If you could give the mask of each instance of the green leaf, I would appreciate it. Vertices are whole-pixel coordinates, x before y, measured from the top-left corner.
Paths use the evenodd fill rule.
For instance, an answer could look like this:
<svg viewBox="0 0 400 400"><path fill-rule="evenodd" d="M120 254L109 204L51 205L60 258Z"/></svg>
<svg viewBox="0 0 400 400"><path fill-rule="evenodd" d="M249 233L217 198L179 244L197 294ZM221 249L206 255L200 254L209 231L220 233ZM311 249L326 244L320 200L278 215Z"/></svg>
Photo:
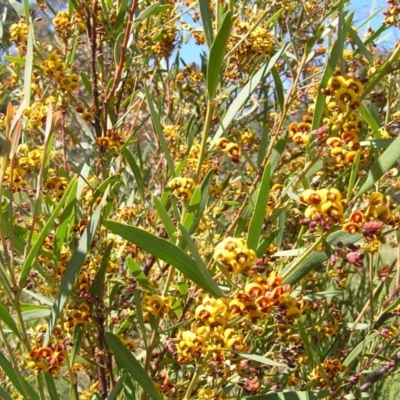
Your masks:
<svg viewBox="0 0 400 400"><path fill-rule="evenodd" d="M171 4L162 4L159 2L157 2L149 6L142 12L141 12L132 25L132 30L134 30L141 25L142 22L149 17L154 14L157 14L169 9L172 9L174 6ZM124 18L126 14L126 12L124 12L122 18Z"/></svg>
<svg viewBox="0 0 400 400"><path fill-rule="evenodd" d="M9 0L10 5L11 5L19 16L24 15L24 6L19 2L15 0Z"/></svg>
<svg viewBox="0 0 400 400"><path fill-rule="evenodd" d="M333 47L324 73L322 78L320 84L316 101L315 106L313 119L312 126L312 130L316 130L320 127L321 119L323 111L325 105L325 101L326 97L321 91L321 89L326 87L329 80L331 78L339 60L342 56L343 42L349 29L351 25L353 14L350 14L343 25L339 29L340 34Z"/></svg>
<svg viewBox="0 0 400 400"><path fill-rule="evenodd" d="M13 400L13 398L6 392L5 391L1 386L0 388L0 398L3 400Z"/></svg>
<svg viewBox="0 0 400 400"><path fill-rule="evenodd" d="M198 185L195 189L187 207L187 211L185 215L184 220L182 225L188 230L192 227L195 217L198 211L200 206L201 196L201 189Z"/></svg>
<svg viewBox="0 0 400 400"><path fill-rule="evenodd" d="M310 368L312 368L318 365L319 365L318 357L316 355L309 339L309 336L306 331L300 319L299 320L298 318L297 323L298 330L304 346L304 349L307 355L309 364L310 364Z"/></svg>
<svg viewBox="0 0 400 400"><path fill-rule="evenodd" d="M122 374L120 378L119 378L117 382L114 386L112 390L107 397L106 400L118 400L119 397L118 397L120 393L124 387L125 380L126 376L126 374Z"/></svg>
<svg viewBox="0 0 400 400"><path fill-rule="evenodd" d="M257 248L256 251L257 257L261 257L268 248L270 244L272 244L279 233L279 229L277 229L268 234L268 237L263 241L260 244Z"/></svg>
<svg viewBox="0 0 400 400"><path fill-rule="evenodd" d="M173 160L169 151L164 135L162 127L160 121L160 117L154 107L153 100L151 95L148 89L147 85L144 84L145 94L146 92L147 103L150 110L151 117L154 130L160 143L163 153L168 165L172 177L176 177L176 173Z"/></svg>
<svg viewBox="0 0 400 400"><path fill-rule="evenodd" d="M372 139L374 140L361 141L360 144L361 147L366 147L379 148L386 149L393 143L395 139Z"/></svg>
<svg viewBox="0 0 400 400"><path fill-rule="evenodd" d="M0 320L4 322L13 333L21 340L22 340L22 338L14 321L12 317L7 310L1 303L0 306Z"/></svg>
<svg viewBox="0 0 400 400"><path fill-rule="evenodd" d="M126 262L128 267L131 274L136 280L141 287L145 290L151 292L149 293L154 293L154 289L141 268L133 259L132 257L127 257Z"/></svg>
<svg viewBox="0 0 400 400"><path fill-rule="evenodd" d="M84 86L90 98L91 98L93 94L92 91L92 85L89 78L88 77L84 72L80 72L80 76Z"/></svg>
<svg viewBox="0 0 400 400"><path fill-rule="evenodd" d="M194 233L202 217L208 201L209 199L209 188L212 182L212 178L214 174L214 170L210 170L205 177L202 183L200 188L201 190L201 196L200 203L199 205L191 226L189 230L190 234Z"/></svg>
<svg viewBox="0 0 400 400"><path fill-rule="evenodd" d="M240 399L253 400L315 400L322 399L326 398L329 394L329 390L320 390L318 391L309 391L305 392L301 391L283 392L279 393L274 392L263 395L252 396L240 397Z"/></svg>
<svg viewBox="0 0 400 400"><path fill-rule="evenodd" d="M275 89L279 106L280 110L283 110L285 98L284 97L284 91L283 84L278 71L274 66L271 70L275 85Z"/></svg>
<svg viewBox="0 0 400 400"><path fill-rule="evenodd" d="M279 140L277 142L272 151L270 159L271 165L271 175L275 170L279 163L282 159L282 155L286 148L289 136L288 132L285 133L285 134L281 136Z"/></svg>
<svg viewBox="0 0 400 400"><path fill-rule="evenodd" d="M237 354L246 359L255 361L261 363L265 365L280 367L286 367L287 369L287 365L282 363L279 363L275 361L265 357L253 354L241 353L237 353Z"/></svg>
<svg viewBox="0 0 400 400"><path fill-rule="evenodd" d="M59 220L59 223L56 232L54 242L54 252L53 250L54 257L57 261L62 249L62 247L65 242L69 229L73 229L72 228L74 222L75 214L75 208L74 206L76 202L77 184L75 184L72 188L66 201L65 207Z"/></svg>
<svg viewBox="0 0 400 400"><path fill-rule="evenodd" d="M154 196L153 198L153 202L157 210L158 215L162 222L168 235L169 239L172 243L175 243L177 239L176 235L177 229L168 213L162 203L158 198Z"/></svg>
<svg viewBox="0 0 400 400"><path fill-rule="evenodd" d="M367 123L370 129L374 132L379 131L381 125L379 120L378 122L364 103L366 102L362 102L361 106L358 110L360 114Z"/></svg>
<svg viewBox="0 0 400 400"><path fill-rule="evenodd" d="M398 136L381 155L369 171L369 172L364 183L360 189L356 194L355 199L357 199L364 193L379 181L380 178L398 161L399 157L400 136Z"/></svg>
<svg viewBox="0 0 400 400"><path fill-rule="evenodd" d="M59 215L61 209L68 198L69 200L70 193L76 190L77 181L75 177L69 184L62 197L59 201L57 205L49 217L44 227L41 229L40 234L31 248L25 261L22 267L20 277L19 284L19 288L21 289L25 286L26 279L32 267L35 260L38 255L43 243L46 236L53 227L53 224L55 220Z"/></svg>
<svg viewBox="0 0 400 400"><path fill-rule="evenodd" d="M127 349L117 336L110 332L105 333L105 338L108 345L114 356L119 367L125 369L134 381L135 380L143 388L144 392L154 400L164 400L164 398L157 389L153 381L146 372L142 366L137 360L132 353L127 350Z"/></svg>
<svg viewBox="0 0 400 400"><path fill-rule="evenodd" d="M265 218L266 207L268 202L271 178L271 164L269 161L263 173L263 174L258 192L253 214L249 225L248 238L247 242L250 249L256 250L260 237L262 228Z"/></svg>
<svg viewBox="0 0 400 400"><path fill-rule="evenodd" d="M27 108L30 104L31 88L32 79L33 59L33 25L29 23L28 28L28 35L27 50L25 66L24 79L24 95L25 105ZM27 0L24 0L24 4L25 2Z"/></svg>
<svg viewBox="0 0 400 400"><path fill-rule="evenodd" d="M85 230L83 233L78 245L69 262L61 281L59 291L56 300L53 304L45 339L45 344L47 344L49 340L57 319L63 308L71 291L72 291L74 282L78 275L83 265L90 250L91 244L94 237L97 232L97 227L100 221L102 208L102 205L107 195L108 190L104 195L102 201L93 213Z"/></svg>
<svg viewBox="0 0 400 400"><path fill-rule="evenodd" d="M209 0L199 0L199 6L200 14L203 26L205 37L209 48L211 48L211 46L213 42L213 31L211 13L209 4Z"/></svg>
<svg viewBox="0 0 400 400"><path fill-rule="evenodd" d="M50 372L45 372L44 375L45 380L47 389L47 393L49 396L51 400L58 400L60 397L57 392L57 391L53 376Z"/></svg>
<svg viewBox="0 0 400 400"><path fill-rule="evenodd" d="M210 49L210 54L207 68L206 83L208 97L211 101L214 99L217 89L223 65L223 61L226 50L226 47L231 33L232 21L232 12L228 11L224 16L221 26L212 45Z"/></svg>
<svg viewBox="0 0 400 400"><path fill-rule="evenodd" d="M347 201L349 202L351 199L353 195L353 191L356 181L358 177L359 165L361 157L361 152L357 150L357 153L354 159L351 170L351 174L350 174L348 187L347 194Z"/></svg>
<svg viewBox="0 0 400 400"><path fill-rule="evenodd" d="M107 220L104 224L108 229L134 244L158 258L175 267L187 277L204 290L216 297L223 297L222 291L214 281L208 271L205 277L196 262L181 249L167 240L158 237L142 229L133 226L129 226L115 221Z"/></svg>
<svg viewBox="0 0 400 400"><path fill-rule="evenodd" d="M17 374L14 368L10 362L6 359L4 355L0 352L0 367L4 372L7 377L18 392L22 394L25 398L29 398L33 400L40 400L39 396L29 383L19 374Z"/></svg>
<svg viewBox="0 0 400 400"><path fill-rule="evenodd" d="M284 284L294 285L298 282L311 271L319 266L329 258L325 252L321 252L313 251L307 258L303 260L291 274L284 279ZM286 266L283 270L279 272L279 275L283 275L285 271L291 267L292 263L296 262L296 259Z"/></svg>
<svg viewBox="0 0 400 400"><path fill-rule="evenodd" d="M271 70L276 64L278 60L287 49L288 45L285 45L263 66L254 75L244 87L236 97L229 107L225 116L213 139L214 146L216 142L224 133L236 116L237 114L246 103L248 99L253 92L258 86L261 81Z"/></svg>
<svg viewBox="0 0 400 400"><path fill-rule="evenodd" d="M104 281L106 272L112 249L113 249L114 244L111 240L110 242L102 255L100 266L96 274L92 284L88 292L96 296L101 296L102 290L104 286Z"/></svg>
<svg viewBox="0 0 400 400"><path fill-rule="evenodd" d="M144 201L145 197L145 193L144 180L135 159L133 155L128 148L124 148L122 152L133 174L139 191L140 196L142 201Z"/></svg>
<svg viewBox="0 0 400 400"><path fill-rule="evenodd" d="M354 360L358 358L361 353L365 350L368 344L372 341L376 339L376 338L379 334L379 332L373 332L367 337L358 344L350 353L346 358L343 363L343 365L348 367Z"/></svg>

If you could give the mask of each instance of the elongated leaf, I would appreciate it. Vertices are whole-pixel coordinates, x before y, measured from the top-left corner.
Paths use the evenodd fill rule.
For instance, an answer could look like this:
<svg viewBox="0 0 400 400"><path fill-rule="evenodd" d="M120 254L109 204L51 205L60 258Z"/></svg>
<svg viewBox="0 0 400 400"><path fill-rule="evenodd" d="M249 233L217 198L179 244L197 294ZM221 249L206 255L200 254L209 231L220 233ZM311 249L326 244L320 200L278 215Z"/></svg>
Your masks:
<svg viewBox="0 0 400 400"><path fill-rule="evenodd" d="M376 121L376 120L370 111L365 104L365 102L362 102L361 106L358 111L363 118L367 123L370 129L374 132L378 131L380 128L380 121Z"/></svg>
<svg viewBox="0 0 400 400"><path fill-rule="evenodd" d="M160 218L164 225L166 231L169 237L169 239L172 243L176 243L177 237L176 238L175 234L177 231L177 229L168 213L162 203L158 198L154 196L153 199L154 204L157 210L158 216Z"/></svg>
<svg viewBox="0 0 400 400"><path fill-rule="evenodd" d="M310 254L307 258L303 260L291 274L284 279L284 283L287 284L293 285L298 282L311 271L319 266L329 258L325 252L319 252L315 251ZM280 271L279 275L284 275L285 270L289 269L292 264L297 261L295 260L289 264L281 271Z"/></svg>
<svg viewBox="0 0 400 400"><path fill-rule="evenodd" d="M46 236L50 230L53 226L54 221L59 215L61 209L66 201L69 197L71 192L76 190L77 181L75 177L69 184L62 197L59 201L57 205L48 219L45 225L41 230L38 238L35 242L31 248L25 261L22 267L20 277L19 284L19 288L21 289L25 286L26 279L30 271L42 245Z"/></svg>
<svg viewBox="0 0 400 400"><path fill-rule="evenodd" d="M196 229L202 217L208 201L209 199L209 188L212 182L212 178L214 174L214 170L210 170L205 177L201 185L201 199L195 215L191 226L188 233L192 234Z"/></svg>
<svg viewBox="0 0 400 400"><path fill-rule="evenodd" d="M154 106L152 97L146 85L144 85L147 101L150 111L153 127L162 148L164 156L166 160L171 173L172 177L176 177L176 173L173 160L172 158L165 139L162 127L161 128L160 118Z"/></svg>
<svg viewBox="0 0 400 400"><path fill-rule="evenodd" d="M102 258L100 266L98 270L91 286L88 292L96 296L101 296L102 289L104 286L104 280L106 272L112 249L113 249L113 242L110 242L107 246L103 254L102 253Z"/></svg>
<svg viewBox="0 0 400 400"><path fill-rule="evenodd" d="M54 245L54 250L53 252L55 259L58 259L62 249L63 244L68 234L69 229L72 229L72 225L74 221L75 213L75 209L74 205L76 201L76 197L77 185L74 185L66 201L65 207L59 221L55 236Z"/></svg>
<svg viewBox="0 0 400 400"><path fill-rule="evenodd" d="M51 400L59 400L60 396L58 395L54 380L52 373L46 372L44 374L47 390L47 392Z"/></svg>
<svg viewBox="0 0 400 400"><path fill-rule="evenodd" d="M280 367L287 367L287 365L282 363L280 363L265 357L253 354L241 353L237 353L237 354L246 359L255 361L266 365Z"/></svg>
<svg viewBox="0 0 400 400"><path fill-rule="evenodd" d="M117 400L120 393L124 387L124 383L126 378L126 374L122 374L122 376L120 377L115 385L112 390L107 397L106 400Z"/></svg>
<svg viewBox="0 0 400 400"><path fill-rule="evenodd" d="M362 352L370 342L376 339L376 338L379 334L379 332L373 332L366 338L359 343L350 353L346 358L343 363L344 366L349 366Z"/></svg>
<svg viewBox="0 0 400 400"><path fill-rule="evenodd" d="M127 258L126 262L131 274L142 288L150 292L150 293L154 293L154 289L153 287L147 278L143 271L138 264L134 261L132 257L127 257Z"/></svg>
<svg viewBox="0 0 400 400"><path fill-rule="evenodd" d="M208 0L199 0L199 6L201 19L203 26L205 37L209 48L211 48L211 46L213 42L213 31L211 13L210 9L209 2Z"/></svg>
<svg viewBox="0 0 400 400"><path fill-rule="evenodd" d="M0 385L0 398L3 400L13 400L13 399Z"/></svg>
<svg viewBox="0 0 400 400"><path fill-rule="evenodd" d="M222 123L218 129L213 139L213 143L215 144L217 140L223 135L225 131L241 109L246 103L249 97L258 86L261 81L271 70L276 64L279 58L283 55L289 45L286 45L280 49L265 65L260 68L243 88L235 99L231 104L224 118Z"/></svg>
<svg viewBox="0 0 400 400"><path fill-rule="evenodd" d="M333 47L323 76L320 84L315 106L313 119L312 126L312 130L315 130L320 127L320 124L324 106L325 106L325 95L321 91L321 89L326 87L329 80L332 76L340 57L342 56L343 41L351 25L353 14L350 14L343 25L339 28L340 34Z"/></svg>
<svg viewBox="0 0 400 400"><path fill-rule="evenodd" d="M210 49L210 54L207 69L206 84L208 96L210 100L214 99L220 78L220 76L222 69L224 56L226 51L226 47L229 39L232 26L232 12L228 11L225 15L222 22L221 26L212 45Z"/></svg>
<svg viewBox="0 0 400 400"><path fill-rule="evenodd" d="M24 78L24 91L25 105L27 108L30 104L31 87L32 79L33 57L33 25L29 23L28 28L28 35L27 50L25 67Z"/></svg>
<svg viewBox="0 0 400 400"><path fill-rule="evenodd" d="M253 400L315 400L322 399L326 398L329 394L329 390L321 390L319 391L309 391L305 392L301 391L297 391L277 393L276 392L263 395L252 396L240 397L240 399Z"/></svg>
<svg viewBox="0 0 400 400"><path fill-rule="evenodd" d="M144 181L141 173L134 157L128 148L124 148L122 152L126 160L130 167L135 179L139 192L139 193L143 202L145 198L145 194Z"/></svg>
<svg viewBox="0 0 400 400"><path fill-rule="evenodd" d="M39 400L39 396L28 382L21 376L19 377L14 368L0 351L0 367L13 385L25 398L30 398L33 400Z"/></svg>
<svg viewBox="0 0 400 400"><path fill-rule="evenodd" d="M354 186L358 176L358 173L359 169L358 169L361 157L361 152L357 151L356 157L354 159L352 167L348 186L347 195L347 201L350 201L351 197L352 197L353 193Z"/></svg>
<svg viewBox="0 0 400 400"><path fill-rule="evenodd" d="M283 110L284 104L284 90L281 78L280 77L278 70L274 66L271 71L274 80L276 93L279 106L280 110Z"/></svg>
<svg viewBox="0 0 400 400"><path fill-rule="evenodd" d="M134 30L141 25L142 22L149 17L154 14L157 14L169 9L170 9L174 8L172 4L162 4L159 2L155 2L157 3L152 4L149 6L142 12L139 15L135 20L135 21L132 25L132 30ZM126 14L126 12L123 12L122 17L124 21L124 17Z"/></svg>
<svg viewBox="0 0 400 400"><path fill-rule="evenodd" d="M20 339L22 339L18 330L17 326L14 321L13 319L4 306L0 304L0 320L4 322L13 333Z"/></svg>
<svg viewBox="0 0 400 400"><path fill-rule="evenodd" d="M269 161L263 173L263 174L258 192L255 206L252 218L249 225L248 239L247 242L250 249L256 250L260 237L262 228L265 218L266 206L267 206L269 194L271 177L271 164Z"/></svg>
<svg viewBox="0 0 400 400"><path fill-rule="evenodd" d="M201 199L201 189L198 185L193 192L193 194L188 205L186 214L184 219L183 226L188 230L190 229L194 221L194 220L199 208Z"/></svg>
<svg viewBox="0 0 400 400"><path fill-rule="evenodd" d="M370 170L364 183L360 189L355 196L356 200L358 198L375 184L400 158L399 150L400 144L400 136L398 136L383 153L378 159L375 163Z"/></svg>
<svg viewBox="0 0 400 400"><path fill-rule="evenodd" d="M257 257L261 257L268 248L270 244L274 243L275 238L277 237L279 233L279 229L276 229L268 235L268 237L263 241L260 244L257 248L256 251Z"/></svg>
<svg viewBox="0 0 400 400"><path fill-rule="evenodd" d="M170 264L176 268L196 284L207 292L216 297L223 297L222 291L214 281L208 271L205 277L195 261L190 257L181 249L167 240L158 237L142 229L133 226L129 226L115 221L107 220L104 224L108 229L134 244L158 258Z"/></svg>
<svg viewBox="0 0 400 400"><path fill-rule="evenodd" d="M117 336L110 332L106 332L105 337L106 341L116 360L119 367L125 369L134 381L135 380L143 388L144 392L154 400L164 400L164 398L157 389L152 379L148 375L141 365L137 360L132 353L127 350L127 349Z"/></svg>
<svg viewBox="0 0 400 400"><path fill-rule="evenodd" d="M96 209L91 218L80 240L77 248L74 252L69 262L64 275L62 278L59 291L56 299L53 305L47 331L46 330L45 344L49 342L50 337L59 315L62 310L73 287L73 284L79 273L84 263L89 252L92 241L96 233L98 224L100 220L102 207L102 201ZM103 200L106 198L107 192L103 195Z"/></svg>

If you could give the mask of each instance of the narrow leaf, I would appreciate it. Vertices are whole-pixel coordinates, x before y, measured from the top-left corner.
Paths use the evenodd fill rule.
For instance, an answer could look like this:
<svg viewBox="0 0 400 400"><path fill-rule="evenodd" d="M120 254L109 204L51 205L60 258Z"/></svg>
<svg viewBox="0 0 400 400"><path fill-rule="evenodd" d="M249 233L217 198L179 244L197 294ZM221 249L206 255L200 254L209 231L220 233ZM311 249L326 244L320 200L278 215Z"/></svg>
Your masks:
<svg viewBox="0 0 400 400"><path fill-rule="evenodd" d="M207 68L206 84L208 96L210 100L214 99L215 94L217 89L221 74L226 47L229 39L232 25L232 12L228 11L225 15L220 28L212 45L210 49L210 55Z"/></svg>
<svg viewBox="0 0 400 400"><path fill-rule="evenodd" d="M287 367L287 365L282 363L277 362L266 357L261 356L253 354L239 353L237 353L237 354L246 359L255 361L261 363L265 365L280 367Z"/></svg>
<svg viewBox="0 0 400 400"><path fill-rule="evenodd" d="M128 267L131 274L136 280L141 287L145 290L149 291L150 293L154 293L154 289L153 287L147 278L143 271L138 264L134 261L132 257L127 257L126 262Z"/></svg>
<svg viewBox="0 0 400 400"><path fill-rule="evenodd" d="M241 109L245 104L249 97L258 86L261 81L275 65L278 60L287 49L288 45L285 45L263 66L260 69L249 81L243 88L238 95L230 105L222 123L216 133L213 139L213 144L220 138Z"/></svg>
<svg viewBox="0 0 400 400"><path fill-rule="evenodd" d="M45 225L41 230L39 236L31 248L25 261L22 267L20 277L19 284L19 288L21 289L25 286L26 279L30 271L42 245L46 236L52 227L55 220L59 215L61 209L64 204L69 197L71 192L76 190L77 181L75 177L69 184L62 197L59 201L52 213L49 217Z"/></svg>
<svg viewBox="0 0 400 400"><path fill-rule="evenodd" d="M28 382L21 376L16 373L14 368L10 362L6 359L4 355L0 352L0 367L8 378L12 384L25 398L29 398L33 400L39 400L39 396Z"/></svg>
<svg viewBox="0 0 400 400"><path fill-rule="evenodd" d="M22 340L22 339L18 330L17 326L14 321L12 317L3 305L0 304L0 320L4 322L8 327L18 338Z"/></svg>
<svg viewBox="0 0 400 400"><path fill-rule="evenodd" d="M105 337L106 341L116 360L119 367L125 369L129 374L133 380L137 381L147 395L154 400L162 400L164 399L157 389L152 379L148 375L142 366L137 360L132 353L127 350L127 349L117 336L110 332L106 332Z"/></svg>
<svg viewBox="0 0 400 400"><path fill-rule="evenodd" d="M378 159L369 171L366 179L364 183L354 198L357 199L358 198L375 184L398 160L399 156L400 136L398 136L383 153Z"/></svg>
<svg viewBox="0 0 400 400"><path fill-rule="evenodd" d="M52 307L48 328L46 332L45 343L47 344L49 340L57 319L65 304L69 295L73 288L73 284L79 273L86 259L86 257L89 252L92 241L96 233L98 224L100 220L103 200L93 214L79 242L78 246L74 252L69 262L64 275L62 278L59 291L56 299ZM106 192L102 199L103 199L107 196Z"/></svg>
<svg viewBox="0 0 400 400"><path fill-rule="evenodd" d="M147 85L144 85L147 101L150 111L153 127L163 151L164 156L166 160L171 173L172 177L176 177L176 173L173 160L172 158L165 139L162 127L161 128L160 118L154 106L152 97L148 89Z"/></svg>
<svg viewBox="0 0 400 400"><path fill-rule="evenodd" d="M248 239L247 242L250 249L256 250L260 238L261 232L262 227L265 219L265 213L269 195L271 176L271 164L269 161L263 173L263 174L257 196L256 203L254 209L253 215L249 225Z"/></svg>
<svg viewBox="0 0 400 400"><path fill-rule="evenodd" d="M129 226L115 221L107 220L104 224L108 229L134 244L158 258L170 264L176 268L196 284L207 292L216 297L222 297L223 293L216 283L212 280L211 276L207 270L207 280L203 275L195 261L190 257L181 249L172 243L164 239L158 237L142 229L133 226Z"/></svg>
<svg viewBox="0 0 400 400"><path fill-rule="evenodd" d="M209 48L211 48L211 46L213 42L213 31L211 13L209 4L209 0L199 0L199 6L201 19L203 26L205 37Z"/></svg>

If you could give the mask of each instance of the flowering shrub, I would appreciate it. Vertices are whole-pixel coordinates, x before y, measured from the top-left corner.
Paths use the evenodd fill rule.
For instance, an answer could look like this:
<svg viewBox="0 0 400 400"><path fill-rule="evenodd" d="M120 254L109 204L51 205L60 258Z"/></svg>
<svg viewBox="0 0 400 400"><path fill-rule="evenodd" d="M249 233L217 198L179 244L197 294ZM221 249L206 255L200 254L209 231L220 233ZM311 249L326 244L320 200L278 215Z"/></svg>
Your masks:
<svg viewBox="0 0 400 400"><path fill-rule="evenodd" d="M25 0L23 5L13 2L18 19L6 33L11 45L0 66L3 85L1 89L0 260L0 397L6 399L220 399L237 398L273 400L287 398L330 399L377 398L398 367L399 301L400 272L399 247L400 210L398 204L399 114L398 44L385 51L377 45L389 29L399 29L400 4L389 0L380 29L361 31L346 5L346 0L210 2L134 0L71 0L61 9L46 0L34 6ZM184 57L188 40L190 51L202 54L200 67ZM43 23L50 24L44 36Z"/></svg>

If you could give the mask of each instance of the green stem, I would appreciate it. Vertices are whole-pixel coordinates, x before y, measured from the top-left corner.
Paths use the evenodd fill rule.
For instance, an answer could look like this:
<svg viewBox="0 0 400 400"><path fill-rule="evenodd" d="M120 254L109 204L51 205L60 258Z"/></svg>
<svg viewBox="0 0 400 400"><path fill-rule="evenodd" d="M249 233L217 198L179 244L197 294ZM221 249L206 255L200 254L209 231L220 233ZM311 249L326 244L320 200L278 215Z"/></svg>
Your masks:
<svg viewBox="0 0 400 400"><path fill-rule="evenodd" d="M23 394L25 398L29 399L30 397L28 390L26 386L26 382L24 378L22 376L16 360L14 356L14 350L9 346L8 341L7 341L2 327L0 323L0 334L1 340L4 346L6 347L9 357L14 368L14 372L16 373L17 377L20 382L24 392Z"/></svg>
<svg viewBox="0 0 400 400"><path fill-rule="evenodd" d="M320 236L317 241L304 252L297 260L282 276L284 280L305 260L325 239L328 234L328 232L326 232Z"/></svg>
<svg viewBox="0 0 400 400"><path fill-rule="evenodd" d="M196 386L205 365L206 365L209 355L207 352L202 361L199 365L198 365L186 392L185 396L184 396L183 400L189 400L191 394L194 390Z"/></svg>
<svg viewBox="0 0 400 400"><path fill-rule="evenodd" d="M207 109L206 114L202 136L200 152L194 180L196 181L199 179L203 162L205 157L206 151L207 141L211 126L212 117L214 109L214 105L212 101L208 99L207 105Z"/></svg>

